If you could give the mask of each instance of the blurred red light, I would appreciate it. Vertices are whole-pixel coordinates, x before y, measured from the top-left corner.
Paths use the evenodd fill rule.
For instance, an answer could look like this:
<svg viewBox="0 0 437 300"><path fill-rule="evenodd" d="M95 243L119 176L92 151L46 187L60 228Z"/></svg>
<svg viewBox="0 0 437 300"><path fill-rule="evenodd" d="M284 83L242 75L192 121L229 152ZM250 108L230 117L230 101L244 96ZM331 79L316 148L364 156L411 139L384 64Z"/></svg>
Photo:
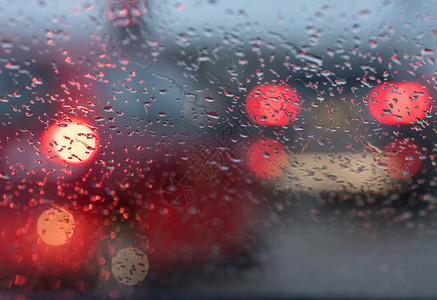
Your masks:
<svg viewBox="0 0 437 300"><path fill-rule="evenodd" d="M300 110L300 101L296 92L287 84L267 84L258 86L251 90L247 96L246 101L246 110L252 120L258 125L275 126L280 126L289 124L290 122L294 122Z"/></svg>
<svg viewBox="0 0 437 300"><path fill-rule="evenodd" d="M281 143L270 138L260 139L250 145L249 152L248 165L251 170L255 172L257 176L262 178L275 177L279 177L282 173L282 169L285 165L287 160L287 155L285 151L285 147Z"/></svg>
<svg viewBox="0 0 437 300"><path fill-rule="evenodd" d="M384 83L377 86L370 92L369 109L371 113L376 119L380 123L391 125L400 124L409 124L414 123L425 118L427 113L430 109L430 105L431 103L428 91L419 84L414 82L405 82L401 83Z"/></svg>
<svg viewBox="0 0 437 300"><path fill-rule="evenodd" d="M421 157L423 154L418 146L410 139L396 139L395 141L389 144L384 148L383 155L381 161L383 163L387 166L386 170L391 177L400 179L407 178L416 175L419 171L421 167L422 163Z"/></svg>

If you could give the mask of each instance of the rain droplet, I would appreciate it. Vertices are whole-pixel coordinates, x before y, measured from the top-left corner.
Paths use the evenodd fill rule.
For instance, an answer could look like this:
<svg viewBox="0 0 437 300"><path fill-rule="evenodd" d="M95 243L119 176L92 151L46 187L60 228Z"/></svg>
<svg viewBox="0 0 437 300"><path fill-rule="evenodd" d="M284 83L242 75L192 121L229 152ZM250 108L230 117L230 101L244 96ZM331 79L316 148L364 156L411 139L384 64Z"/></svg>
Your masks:
<svg viewBox="0 0 437 300"><path fill-rule="evenodd" d="M207 116L212 118L217 119L219 118L219 115L215 112L207 112Z"/></svg>

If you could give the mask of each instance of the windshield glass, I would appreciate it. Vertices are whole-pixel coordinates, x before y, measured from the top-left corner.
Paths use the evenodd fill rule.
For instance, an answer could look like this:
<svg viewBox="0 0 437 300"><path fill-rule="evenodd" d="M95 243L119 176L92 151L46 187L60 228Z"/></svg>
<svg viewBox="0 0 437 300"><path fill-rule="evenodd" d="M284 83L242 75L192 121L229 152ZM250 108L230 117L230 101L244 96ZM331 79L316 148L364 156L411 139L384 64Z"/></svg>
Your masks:
<svg viewBox="0 0 437 300"><path fill-rule="evenodd" d="M7 299L82 299L87 298L131 299L163 296L174 297L371 297L436 297L437 264L435 210L437 176L436 169L436 85L437 1L266 1L50 0L32 1L16 1L0 6L0 122L1 235L0 260L0 293Z"/></svg>

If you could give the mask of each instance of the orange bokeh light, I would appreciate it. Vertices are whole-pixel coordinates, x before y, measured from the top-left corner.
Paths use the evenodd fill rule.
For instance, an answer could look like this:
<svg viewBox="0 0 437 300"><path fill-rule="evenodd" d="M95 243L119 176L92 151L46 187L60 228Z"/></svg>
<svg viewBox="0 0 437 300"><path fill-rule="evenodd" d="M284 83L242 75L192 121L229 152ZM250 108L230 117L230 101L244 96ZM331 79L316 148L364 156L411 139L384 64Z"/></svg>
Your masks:
<svg viewBox="0 0 437 300"><path fill-rule="evenodd" d="M50 158L54 158L68 163L77 164L81 164L90 161L97 151L98 141L98 135L91 125L80 120L75 120L71 122L64 122L52 125L43 136L43 143Z"/></svg>
<svg viewBox="0 0 437 300"><path fill-rule="evenodd" d="M255 172L257 176L261 178L278 177L282 174L282 171L286 164L287 160L287 156L284 145L279 142L274 140L270 138L263 139L259 139L249 146L249 156L247 164L250 169Z"/></svg>
<svg viewBox="0 0 437 300"><path fill-rule="evenodd" d="M430 109L430 105L431 103L429 93L426 89L419 84L414 82L404 82L402 83L384 83L377 86L373 89L369 95L369 109L371 113L376 119L380 123L391 125L400 124L409 124L414 123L425 118Z"/></svg>
<svg viewBox="0 0 437 300"><path fill-rule="evenodd" d="M287 84L264 84L256 87L249 92L246 99L246 110L251 119L258 125L275 126L280 126L289 124L290 122L294 122L300 110L300 101L296 92Z"/></svg>
<svg viewBox="0 0 437 300"><path fill-rule="evenodd" d="M42 213L39 218L37 224L37 231L42 240L48 245L57 246L65 244L73 235L75 226L72 214L68 211L62 208L50 208Z"/></svg>

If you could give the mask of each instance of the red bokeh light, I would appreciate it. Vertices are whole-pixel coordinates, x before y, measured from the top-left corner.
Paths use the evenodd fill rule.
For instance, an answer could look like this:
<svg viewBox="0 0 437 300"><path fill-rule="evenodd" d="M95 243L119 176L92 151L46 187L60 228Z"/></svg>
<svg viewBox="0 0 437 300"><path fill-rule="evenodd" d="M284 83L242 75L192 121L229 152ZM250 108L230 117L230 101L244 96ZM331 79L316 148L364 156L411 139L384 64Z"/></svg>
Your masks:
<svg viewBox="0 0 437 300"><path fill-rule="evenodd" d="M256 172L257 176L262 178L275 177L279 177L282 173L282 169L285 165L287 161L287 155L285 151L285 147L281 143L270 138L264 139L259 139L249 146L249 156L247 164L252 171Z"/></svg>
<svg viewBox="0 0 437 300"><path fill-rule="evenodd" d="M419 84L414 82L405 82L401 83L384 83L377 86L373 89L369 95L369 109L371 113L376 119L380 123L391 125L400 124L409 124L417 122L417 119L421 120L425 118L427 113L430 109L430 105L431 103L429 93L426 89Z"/></svg>
<svg viewBox="0 0 437 300"><path fill-rule="evenodd" d="M394 178L402 179L410 177L416 175L419 171L422 165L421 157L423 154L420 149L418 145L414 143L412 139L397 139L385 147L382 155L381 162L386 165L386 171Z"/></svg>
<svg viewBox="0 0 437 300"><path fill-rule="evenodd" d="M247 96L246 101L246 110L251 119L258 125L275 126L280 126L289 124L290 122L294 122L300 110L300 101L296 92L287 84L263 84L265 85L260 85L251 90Z"/></svg>

